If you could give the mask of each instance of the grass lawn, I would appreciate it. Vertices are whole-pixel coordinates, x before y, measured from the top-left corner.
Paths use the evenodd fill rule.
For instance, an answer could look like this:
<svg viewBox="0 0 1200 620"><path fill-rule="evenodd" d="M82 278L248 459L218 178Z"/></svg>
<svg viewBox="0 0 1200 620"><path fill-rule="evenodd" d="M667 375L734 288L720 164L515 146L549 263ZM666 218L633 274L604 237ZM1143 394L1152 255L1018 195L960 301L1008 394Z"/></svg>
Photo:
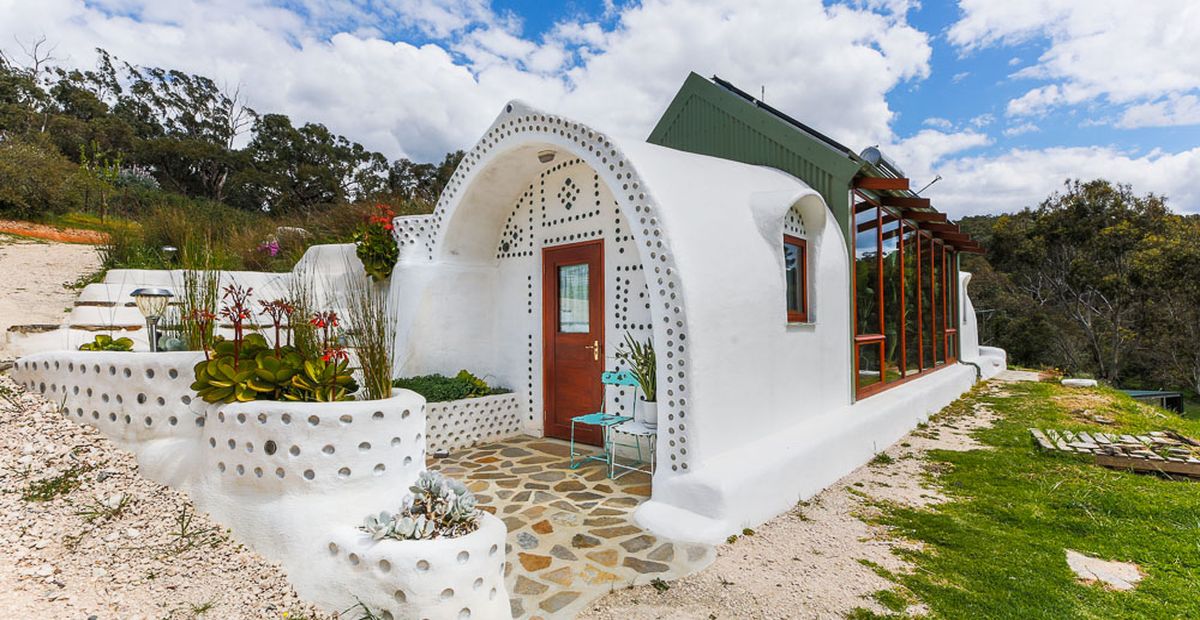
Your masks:
<svg viewBox="0 0 1200 620"><path fill-rule="evenodd" d="M930 453L931 466L943 472L934 482L951 500L923 510L884 504L880 522L895 527L899 535L922 543L922 551L902 552L916 567L912 574L886 575L900 586L875 598L901 615L906 602L922 601L936 618L1200 618L1200 482L1180 481L1105 469L1071 456L1046 454L1035 449L1027 429L1031 427L1130 433L1169 429L1200 438L1200 418L1184 417L1136 402L1113 390L1071 390L1052 383L1020 383L1001 386L1010 395L988 395L982 388L952 405L943 415L969 415L973 403L984 402L1001 416L996 426L975 433L978 440L994 449ZM1139 564L1146 577L1133 592L1118 592L1079 583L1065 563L1064 549L1072 549L1096 557ZM1117 422L1104 427L1089 419L1097 414ZM869 611L857 610L854 617L874 617Z"/></svg>

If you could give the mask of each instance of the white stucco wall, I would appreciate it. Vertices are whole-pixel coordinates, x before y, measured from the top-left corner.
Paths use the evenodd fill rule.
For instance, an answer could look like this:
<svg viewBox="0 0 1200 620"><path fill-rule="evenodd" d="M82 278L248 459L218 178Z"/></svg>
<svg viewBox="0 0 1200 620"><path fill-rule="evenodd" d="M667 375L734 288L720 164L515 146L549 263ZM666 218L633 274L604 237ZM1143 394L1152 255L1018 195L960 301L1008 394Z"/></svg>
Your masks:
<svg viewBox="0 0 1200 620"><path fill-rule="evenodd" d="M401 256L391 295L402 324L396 350L406 374L464 368L491 375L524 392L530 408L524 422L529 433L541 433L541 247L592 238L605 238L607 281L612 277L613 241L627 224L626 254L617 263L640 268L628 291L641 292L659 359L659 463L652 498L637 514L644 526L677 539L715 540L780 512L843 475L970 387L977 373L971 365L955 365L855 403L852 382L849 250L818 194L797 179L776 170L671 150L637 141L621 143L576 122L512 102L464 160L432 215L397 219ZM808 239L810 323L790 326L786 320L782 237L786 226ZM605 215L611 191L611 222L592 225L589 216L545 226L565 214L561 191L565 177L586 177L590 171ZM622 331L608 315L608 355ZM606 281L607 314L615 314L611 301L624 293ZM537 155L553 150L555 161L542 164ZM967 347L974 331L961 335Z"/></svg>

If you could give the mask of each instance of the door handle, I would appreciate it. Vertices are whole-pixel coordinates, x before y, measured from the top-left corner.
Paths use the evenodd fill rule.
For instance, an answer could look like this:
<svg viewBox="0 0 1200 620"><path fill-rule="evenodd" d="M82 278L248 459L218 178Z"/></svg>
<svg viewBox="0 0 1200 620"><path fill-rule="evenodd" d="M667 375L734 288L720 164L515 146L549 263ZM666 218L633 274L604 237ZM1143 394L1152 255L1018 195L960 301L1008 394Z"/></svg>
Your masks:
<svg viewBox="0 0 1200 620"><path fill-rule="evenodd" d="M594 361L599 361L600 357L600 352L599 341L597 340L590 345L586 345L585 348L592 350Z"/></svg>

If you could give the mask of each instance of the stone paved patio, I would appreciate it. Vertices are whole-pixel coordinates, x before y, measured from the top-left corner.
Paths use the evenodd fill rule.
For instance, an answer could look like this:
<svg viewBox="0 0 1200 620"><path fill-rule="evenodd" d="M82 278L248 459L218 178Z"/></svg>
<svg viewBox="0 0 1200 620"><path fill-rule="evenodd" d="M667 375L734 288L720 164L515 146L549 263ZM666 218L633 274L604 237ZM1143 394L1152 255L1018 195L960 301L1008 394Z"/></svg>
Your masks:
<svg viewBox="0 0 1200 620"><path fill-rule="evenodd" d="M634 472L614 481L607 478L606 466L594 461L574 471L568 468L568 444L555 440L521 436L461 451L448 458L431 460L429 467L465 482L480 500L481 507L503 519L508 528L506 579L514 618L525 619L572 617L606 592L633 584L644 584L656 578L671 580L699 570L714 560L713 547L689 543L677 543L650 535L633 522L632 511L650 496L650 476Z"/></svg>

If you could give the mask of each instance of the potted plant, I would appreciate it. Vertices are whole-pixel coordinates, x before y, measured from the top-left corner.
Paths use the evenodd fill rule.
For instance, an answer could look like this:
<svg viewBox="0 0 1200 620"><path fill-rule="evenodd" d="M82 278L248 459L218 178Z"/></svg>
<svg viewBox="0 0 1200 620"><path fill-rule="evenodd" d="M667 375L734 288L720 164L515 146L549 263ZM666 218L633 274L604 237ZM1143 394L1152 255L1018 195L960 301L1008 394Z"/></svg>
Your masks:
<svg viewBox="0 0 1200 620"><path fill-rule="evenodd" d="M647 428L654 429L657 425L656 380L656 357L652 342L649 338L643 343L636 340L630 333L626 332L624 343L617 349L617 358L625 362L638 382L642 392L642 402L635 409L635 419L643 423Z"/></svg>

